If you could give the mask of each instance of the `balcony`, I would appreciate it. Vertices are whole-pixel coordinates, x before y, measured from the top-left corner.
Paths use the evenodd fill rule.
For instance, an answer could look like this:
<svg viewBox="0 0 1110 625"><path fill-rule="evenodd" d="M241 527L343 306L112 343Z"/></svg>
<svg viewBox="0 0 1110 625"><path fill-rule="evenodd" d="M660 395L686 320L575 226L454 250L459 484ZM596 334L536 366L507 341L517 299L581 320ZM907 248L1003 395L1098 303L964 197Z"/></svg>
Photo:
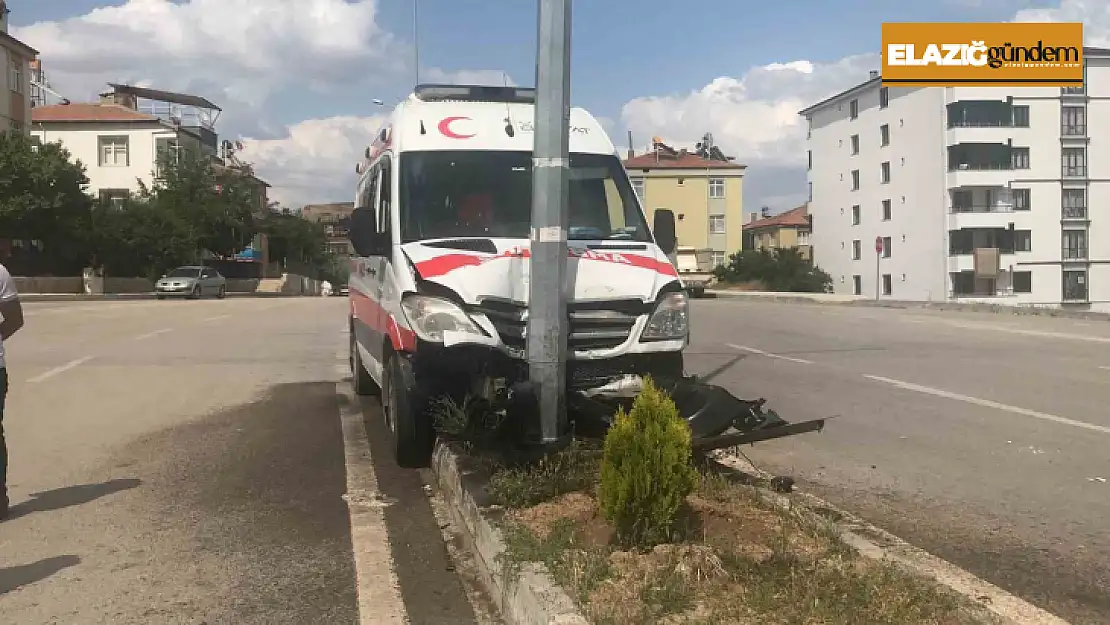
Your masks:
<svg viewBox="0 0 1110 625"><path fill-rule="evenodd" d="M1004 100L961 100L947 105L946 115L947 125L946 139L948 145L964 143L1000 143L1020 135L1020 130L1029 128L1029 106L1015 106Z"/></svg>
<svg viewBox="0 0 1110 625"><path fill-rule="evenodd" d="M1030 155L1029 148L1012 146L1007 143L962 143L948 146L947 151L948 172L947 185L949 189L964 187L1008 187L1013 178L1015 170L1027 170L1030 166Z"/></svg>

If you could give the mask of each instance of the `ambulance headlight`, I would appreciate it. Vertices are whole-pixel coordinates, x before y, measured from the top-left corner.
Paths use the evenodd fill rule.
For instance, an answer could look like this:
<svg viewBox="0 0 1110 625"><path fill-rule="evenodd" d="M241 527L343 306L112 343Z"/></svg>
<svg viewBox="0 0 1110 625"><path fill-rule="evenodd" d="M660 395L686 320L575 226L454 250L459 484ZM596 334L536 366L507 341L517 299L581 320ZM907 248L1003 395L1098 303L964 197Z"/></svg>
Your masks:
<svg viewBox="0 0 1110 625"><path fill-rule="evenodd" d="M443 343L445 331L451 331L481 335L485 335L480 329L459 306L452 302L442 298L419 295L407 295L401 302L402 309L411 327L420 339L430 342Z"/></svg>
<svg viewBox="0 0 1110 625"><path fill-rule="evenodd" d="M675 292L667 294L661 298L651 316L641 336L641 340L674 340L683 339L687 336L689 328L689 318L687 297L685 293Z"/></svg>

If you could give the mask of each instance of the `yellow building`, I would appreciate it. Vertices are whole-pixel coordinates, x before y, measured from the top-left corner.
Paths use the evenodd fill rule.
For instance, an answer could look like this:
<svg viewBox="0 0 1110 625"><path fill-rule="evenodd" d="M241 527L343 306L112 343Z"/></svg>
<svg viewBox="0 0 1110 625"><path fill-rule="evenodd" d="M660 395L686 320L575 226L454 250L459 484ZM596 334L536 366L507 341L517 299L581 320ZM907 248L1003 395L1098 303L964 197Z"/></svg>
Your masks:
<svg viewBox="0 0 1110 625"><path fill-rule="evenodd" d="M797 247L805 259L811 259L810 235L811 227L807 204L773 216L761 216L757 213L752 213L752 219L743 226L745 246L754 249L779 249Z"/></svg>
<svg viewBox="0 0 1110 625"><path fill-rule="evenodd" d="M714 265L723 264L729 255L742 249L743 206L742 202L743 182L746 166L723 160L711 160L685 150L676 151L658 142L653 151L637 156L630 154L624 164L650 221L656 209L670 209L675 213L678 245L712 249Z"/></svg>

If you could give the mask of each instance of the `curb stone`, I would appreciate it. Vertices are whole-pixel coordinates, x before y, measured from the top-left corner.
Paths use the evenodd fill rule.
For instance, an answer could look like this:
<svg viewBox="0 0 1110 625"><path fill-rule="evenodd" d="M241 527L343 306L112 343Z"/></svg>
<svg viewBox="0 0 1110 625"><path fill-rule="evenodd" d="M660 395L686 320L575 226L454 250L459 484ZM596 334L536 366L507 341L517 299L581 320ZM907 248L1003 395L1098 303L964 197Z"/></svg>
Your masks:
<svg viewBox="0 0 1110 625"><path fill-rule="evenodd" d="M938 302L929 302L901 300L876 300L867 298L849 299L825 299L812 295L787 293L777 294L754 294L742 291L718 290L707 290L706 295L719 299L739 299L751 301L781 302L833 306L858 306L876 308L887 308L906 309L911 308L957 312L968 312L1004 314L1019 316L1043 316L1074 319L1104 321L1110 320L1110 313L1094 312L1028 305L1020 306L980 303Z"/></svg>
<svg viewBox="0 0 1110 625"><path fill-rule="evenodd" d="M445 443L439 442L436 447L432 461L432 470L448 504L471 545L487 591L497 604L505 621L511 625L589 625L566 592L555 583L542 565L524 564L515 579L508 579L499 557L507 550L502 531L489 518L490 509L479 504L485 498L473 470L466 470L464 461Z"/></svg>
<svg viewBox="0 0 1110 625"><path fill-rule="evenodd" d="M913 575L928 578L962 596L985 613L989 613L1005 625L1071 625L1067 621L1029 603L947 561L937 557L858 517L812 494L795 490L797 497L802 500L803 512L819 519L831 520L842 540L867 558L890 562ZM708 456L720 465L742 474L768 479L771 475L743 459L730 455L723 449ZM759 494L779 508L798 510L797 501L760 487ZM834 519L822 514L820 510L828 511Z"/></svg>

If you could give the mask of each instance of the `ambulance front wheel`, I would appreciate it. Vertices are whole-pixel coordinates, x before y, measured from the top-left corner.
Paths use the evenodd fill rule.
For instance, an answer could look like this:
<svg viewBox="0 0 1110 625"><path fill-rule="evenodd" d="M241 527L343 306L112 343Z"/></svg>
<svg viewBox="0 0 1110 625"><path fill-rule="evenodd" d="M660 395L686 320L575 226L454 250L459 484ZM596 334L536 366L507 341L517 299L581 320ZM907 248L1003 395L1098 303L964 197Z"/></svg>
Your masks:
<svg viewBox="0 0 1110 625"><path fill-rule="evenodd" d="M404 355L389 353L383 377L383 400L386 423L391 435L394 454L397 464L404 468L422 468L430 465L435 441L435 433L424 395L418 390L411 362Z"/></svg>

